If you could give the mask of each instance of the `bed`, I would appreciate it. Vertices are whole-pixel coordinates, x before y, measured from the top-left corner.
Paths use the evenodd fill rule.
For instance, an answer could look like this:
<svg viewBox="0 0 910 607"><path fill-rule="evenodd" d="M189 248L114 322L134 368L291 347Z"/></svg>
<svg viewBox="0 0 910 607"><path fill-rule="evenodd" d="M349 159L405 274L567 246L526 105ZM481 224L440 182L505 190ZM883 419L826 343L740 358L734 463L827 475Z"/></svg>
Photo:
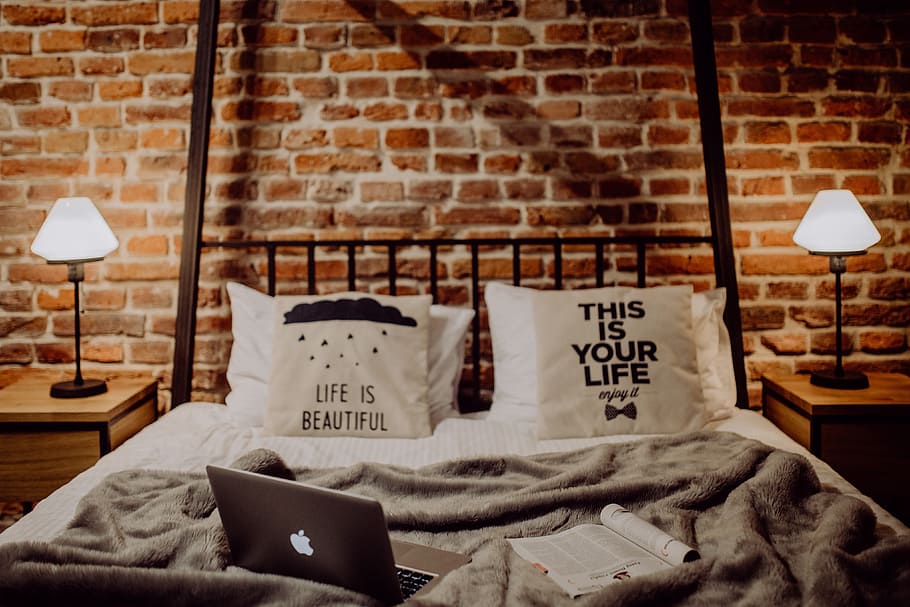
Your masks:
<svg viewBox="0 0 910 607"><path fill-rule="evenodd" d="M700 65L699 95L712 226L707 236L605 234L580 237L293 241L203 241L201 233L210 79L197 78L177 329L172 410L42 502L0 536L0 603L155 604L291 605L375 604L369 597L313 582L249 572L234 566L202 467L213 463L269 473L289 473L301 480L374 497L383 503L391 536L462 551L473 559L414 604L514 605L555 604L910 604L910 534L908 528L748 407L710 35L706 4L692 3L693 46ZM592 521L610 501L621 504L699 550L703 558L650 576L622 581L574 600L511 549L506 538L543 535ZM191 394L200 267L239 255L253 271L219 286L231 301L233 344L226 371L231 389L226 404L192 401ZM669 249L712 258L713 276L680 284L649 273L654 256ZM209 74L218 3L202 2L197 70ZM342 379L362 362L367 369L355 385ZM348 414L354 401L377 406L367 414ZM320 403L300 409L304 390Z"/></svg>

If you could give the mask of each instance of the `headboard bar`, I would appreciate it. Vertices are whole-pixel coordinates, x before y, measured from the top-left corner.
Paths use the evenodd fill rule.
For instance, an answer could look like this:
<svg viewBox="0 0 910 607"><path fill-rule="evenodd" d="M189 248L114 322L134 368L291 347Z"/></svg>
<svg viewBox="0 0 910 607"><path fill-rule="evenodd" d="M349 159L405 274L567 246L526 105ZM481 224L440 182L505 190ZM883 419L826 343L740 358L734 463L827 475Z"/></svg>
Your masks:
<svg viewBox="0 0 910 607"><path fill-rule="evenodd" d="M651 247L675 247L701 244L714 245L713 236L639 234L615 236L492 238L337 240L318 241L298 240L202 241L200 249L266 250L268 293L274 296L277 292L278 249L302 249L306 250L307 294L318 294L317 259L325 248L336 260L341 253L346 261L346 286L349 291L358 291L358 256L371 255L375 258L375 250L384 248L388 267L385 269L388 293L394 295L399 292L401 273L398 264L401 259L399 252L411 248L418 249L429 255L428 289L434 303L440 303L439 249L443 247L450 249L465 247L470 257L470 277L456 276L457 281L468 280L470 285L470 304L475 313L471 334L470 381L461 399L464 411L472 411L484 408L481 349L481 256L487 253L493 258L501 258L500 252L505 251L511 258L512 285L521 285L523 277L523 247L529 247L539 253L546 253L552 257L552 271L543 273L554 288L563 288L567 277L565 258L566 248L581 245L593 247L595 283L599 288L605 285L607 247L622 247L612 251L622 256L628 248L635 258L635 284L641 288L647 285L647 252ZM731 340L741 340L741 328L730 326ZM715 284L724 287L723 274L715 270ZM425 279L417 278L419 283L425 283ZM335 277L326 280L338 281Z"/></svg>

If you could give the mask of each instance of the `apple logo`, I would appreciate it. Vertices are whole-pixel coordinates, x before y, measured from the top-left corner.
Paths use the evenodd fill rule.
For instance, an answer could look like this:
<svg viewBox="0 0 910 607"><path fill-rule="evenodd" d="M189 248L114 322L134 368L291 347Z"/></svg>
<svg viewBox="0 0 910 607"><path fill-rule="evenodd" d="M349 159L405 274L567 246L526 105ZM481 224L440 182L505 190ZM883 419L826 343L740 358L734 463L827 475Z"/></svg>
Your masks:
<svg viewBox="0 0 910 607"><path fill-rule="evenodd" d="M300 529L298 532L290 534L290 541L294 549L300 554L311 556L314 552L314 550L310 543L310 538L306 536L304 530Z"/></svg>

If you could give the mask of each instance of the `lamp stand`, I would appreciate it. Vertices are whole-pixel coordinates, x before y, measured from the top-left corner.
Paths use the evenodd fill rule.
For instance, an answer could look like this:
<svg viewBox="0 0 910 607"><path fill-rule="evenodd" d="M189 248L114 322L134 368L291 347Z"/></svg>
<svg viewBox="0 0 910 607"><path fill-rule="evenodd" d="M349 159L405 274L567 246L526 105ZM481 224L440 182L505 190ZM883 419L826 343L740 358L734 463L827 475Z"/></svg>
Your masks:
<svg viewBox="0 0 910 607"><path fill-rule="evenodd" d="M810 383L817 386L838 389L863 389L869 387L869 381L866 375L857 371L845 371L843 367L842 325L842 312L841 275L846 271L846 258L842 255L834 255L829 257L829 268L835 277L836 332L835 336L836 344L836 364L833 370L824 370L812 372Z"/></svg>
<svg viewBox="0 0 910 607"><path fill-rule="evenodd" d="M81 398L101 394L107 391L106 383L102 380L92 379L83 379L81 371L81 357L80 344L81 340L79 294L79 284L84 278L84 264L80 262L68 263L68 280L74 284L74 300L75 322L74 326L75 340L75 359L76 367L75 378L71 381L59 382L52 385L50 395L56 398Z"/></svg>

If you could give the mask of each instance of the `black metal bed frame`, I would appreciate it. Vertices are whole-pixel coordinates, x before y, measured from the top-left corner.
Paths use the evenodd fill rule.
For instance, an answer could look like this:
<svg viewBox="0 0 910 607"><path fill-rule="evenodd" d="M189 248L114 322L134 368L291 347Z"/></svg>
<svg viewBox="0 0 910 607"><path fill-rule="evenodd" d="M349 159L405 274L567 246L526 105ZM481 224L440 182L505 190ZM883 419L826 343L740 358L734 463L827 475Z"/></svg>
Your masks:
<svg viewBox="0 0 910 607"><path fill-rule="evenodd" d="M529 238L374 240L291 241L203 241L202 230L219 4L219 0L200 0L188 161L172 385L172 404L179 404L190 399L192 385L198 284L202 250L211 248L266 249L268 293L275 294L277 250L281 248L307 248L308 292L316 292L316 248L323 247L347 250L348 288L355 291L357 276L356 250L366 247L385 247L388 252L389 291L393 295L397 289L397 250L407 247L427 247L430 257L430 293L437 298L436 255L442 247L465 246L471 250L472 305L475 310L472 346L472 391L475 398L480 393L479 286L479 250L491 246L512 247L513 283L518 285L522 278L520 268L521 247L528 245L551 247L554 261L553 287L560 288L563 280L562 263L563 248L568 245L593 245L595 252L595 286L603 286L605 248L614 245L631 245L636 251L637 284L644 287L647 249L651 246L707 243L712 246L716 284L727 288L727 304L724 316L730 334L739 407L749 407L735 261L731 231L710 4L710 0L689 0L689 14L708 202L711 227L710 236L666 236L654 235Z"/></svg>

